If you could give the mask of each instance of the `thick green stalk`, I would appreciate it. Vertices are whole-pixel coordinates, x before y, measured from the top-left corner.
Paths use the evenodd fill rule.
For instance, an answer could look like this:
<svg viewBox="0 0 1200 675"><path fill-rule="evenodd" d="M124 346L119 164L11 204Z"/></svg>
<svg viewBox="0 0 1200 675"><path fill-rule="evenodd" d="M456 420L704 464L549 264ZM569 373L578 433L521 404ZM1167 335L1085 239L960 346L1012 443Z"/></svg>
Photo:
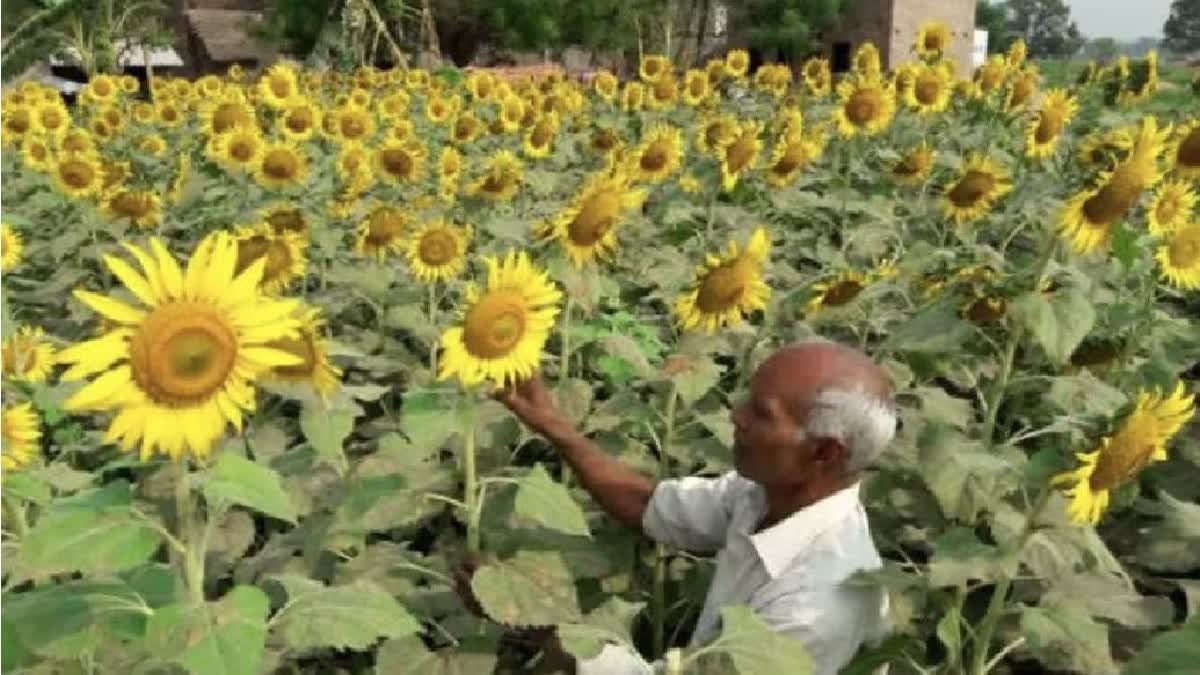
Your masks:
<svg viewBox="0 0 1200 675"><path fill-rule="evenodd" d="M430 325L436 327L437 307L437 289L436 280L429 283L428 304L428 312ZM438 342L435 338L430 348L430 368L435 378L437 375Z"/></svg>
<svg viewBox="0 0 1200 675"><path fill-rule="evenodd" d="M177 538L183 543L185 550L179 558L180 572L189 593L190 598L194 606L199 607L204 603L204 558L205 554L203 541L196 538L195 503L190 489L186 459L181 458L176 460L177 478L175 487L176 523L178 530Z"/></svg>
<svg viewBox="0 0 1200 675"><path fill-rule="evenodd" d="M666 570L666 550L662 544L656 544L655 552L652 596L653 634L654 657L656 658L665 652L665 629L666 611L665 592ZM673 442L676 407L678 399L677 385L673 381L667 402L664 418L665 430L659 450L659 480L666 480L670 477L669 456Z"/></svg>
<svg viewBox="0 0 1200 675"><path fill-rule="evenodd" d="M467 522L467 553L478 553L480 549L480 534L479 529L481 514L481 509L478 502L479 490L476 462L476 438L474 408L473 401L468 401L464 417L465 434L463 460L464 486L464 499Z"/></svg>

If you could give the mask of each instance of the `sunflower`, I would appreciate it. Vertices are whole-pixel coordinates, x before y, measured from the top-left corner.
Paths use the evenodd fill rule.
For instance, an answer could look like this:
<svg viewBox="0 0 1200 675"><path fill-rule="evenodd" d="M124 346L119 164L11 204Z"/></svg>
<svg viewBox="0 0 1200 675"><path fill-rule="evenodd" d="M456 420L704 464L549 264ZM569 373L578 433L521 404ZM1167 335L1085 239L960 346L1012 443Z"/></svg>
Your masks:
<svg viewBox="0 0 1200 675"><path fill-rule="evenodd" d="M52 160L52 153L46 138L40 135L32 135L25 138L21 144L21 158L26 167L39 171L43 171L49 168Z"/></svg>
<svg viewBox="0 0 1200 675"><path fill-rule="evenodd" d="M909 106L916 109L922 115L930 113L944 111L949 104L952 92L951 81L944 69L936 66L924 65L916 68L912 74L911 84L902 88L906 102Z"/></svg>
<svg viewBox="0 0 1200 675"><path fill-rule="evenodd" d="M728 52L725 57L724 63L726 76L735 79L740 79L746 76L749 68L750 58L748 52L743 49L735 49Z"/></svg>
<svg viewBox="0 0 1200 675"><path fill-rule="evenodd" d="M58 149L61 151L70 153L93 154L97 153L96 144L90 133L86 129L78 128L72 128L65 133L63 137L59 140Z"/></svg>
<svg viewBox="0 0 1200 675"><path fill-rule="evenodd" d="M854 271L845 271L837 274L832 277L812 285L811 290L812 296L807 304L806 309L809 314L814 314L824 309L843 306L853 301L865 289L871 284L871 278L866 274Z"/></svg>
<svg viewBox="0 0 1200 675"><path fill-rule="evenodd" d="M254 108L250 106L240 94L231 94L227 93L222 98L202 103L200 107L200 119L204 132L209 135L220 135L236 128L257 128L257 123ZM160 108L160 119L163 114L165 108Z"/></svg>
<svg viewBox="0 0 1200 675"><path fill-rule="evenodd" d="M137 227L146 228L156 227L160 223L162 216L161 199L155 192L126 189L120 189L112 192L103 200L102 211L111 219L115 221L123 221Z"/></svg>
<svg viewBox="0 0 1200 675"><path fill-rule="evenodd" d="M428 120L436 124L441 124L447 121L454 111L454 106L450 101L439 96L432 96L427 100L425 108L425 114Z"/></svg>
<svg viewBox="0 0 1200 675"><path fill-rule="evenodd" d="M946 188L943 206L946 214L959 224L977 218L990 209L994 202L1012 189L1009 174L1003 166L982 154L972 154L963 165L957 180Z"/></svg>
<svg viewBox="0 0 1200 675"><path fill-rule="evenodd" d="M295 97L300 94L298 78L295 69L285 62L277 62L264 72L257 83L256 91L260 99L269 106L273 108L283 108Z"/></svg>
<svg viewBox="0 0 1200 675"><path fill-rule="evenodd" d="M36 131L37 123L32 109L28 106L18 105L16 106L6 106L4 110L0 111L0 117L2 121L3 133L0 137L6 146L19 144L27 135Z"/></svg>
<svg viewBox="0 0 1200 675"><path fill-rule="evenodd" d="M258 290L265 294L273 295L282 291L293 281L304 276L307 265L303 236L287 231L279 232L269 223L264 222L238 228L234 235L237 245L234 273L239 274L261 258L265 260Z"/></svg>
<svg viewBox="0 0 1200 675"><path fill-rule="evenodd" d="M257 182L265 188L281 188L296 185L305 181L308 175L308 161L301 149L292 144L284 142L276 142L264 147L259 160L255 164L255 177Z"/></svg>
<svg viewBox="0 0 1200 675"><path fill-rule="evenodd" d="M607 70L601 70L594 75L591 81L592 89L599 97L608 102L612 102L618 93L619 81L613 73Z"/></svg>
<svg viewBox="0 0 1200 675"><path fill-rule="evenodd" d="M659 123L649 129L630 156L630 168L633 176L640 180L655 183L661 182L678 169L683 155L683 147L682 134L679 129L665 123Z"/></svg>
<svg viewBox="0 0 1200 675"><path fill-rule="evenodd" d="M1148 115L1143 121L1133 151L1110 172L1102 174L1094 187L1083 190L1066 200L1059 217L1061 234L1069 239L1072 248L1079 253L1088 253L1096 250L1107 241L1112 227L1134 207L1144 189L1158 179L1157 158L1161 151L1163 140L1154 117Z"/></svg>
<svg viewBox="0 0 1200 675"><path fill-rule="evenodd" d="M1104 437L1092 452L1077 453L1076 457L1081 463L1077 469L1059 474L1052 479L1052 485L1067 486L1064 492L1071 499L1066 511L1075 522L1097 524L1110 501L1110 491L1134 479L1148 464L1167 459L1166 442L1182 428L1194 413L1194 395L1186 395L1181 381L1171 393L1165 396L1157 391L1139 391L1134 408L1124 417L1113 436Z"/></svg>
<svg viewBox="0 0 1200 675"><path fill-rule="evenodd" d="M1165 241L1157 248L1156 257L1162 269L1162 273L1173 286L1187 290L1200 290L1200 221L1194 221L1189 224L1180 226L1164 234Z"/></svg>
<svg viewBox="0 0 1200 675"><path fill-rule="evenodd" d="M822 97L830 94L832 86L832 76L829 61L819 56L807 60L802 66L802 77L809 91L813 96Z"/></svg>
<svg viewBox="0 0 1200 675"><path fill-rule="evenodd" d="M646 103L651 110L667 110L674 106L678 95L678 82L673 75L668 74L652 82L646 84L649 93L649 97Z"/></svg>
<svg viewBox="0 0 1200 675"><path fill-rule="evenodd" d="M706 116L701 123L696 125L695 144L702 153L710 153L718 157L725 147L735 139L739 129L737 118L727 112Z"/></svg>
<svg viewBox="0 0 1200 675"><path fill-rule="evenodd" d="M97 74L89 79L80 92L79 96L82 101L89 104L106 103L116 100L120 95L120 89L118 81L112 75L104 74Z"/></svg>
<svg viewBox="0 0 1200 675"><path fill-rule="evenodd" d="M167 151L167 143L159 134L148 134L138 138L135 145L139 151L154 157L160 157Z"/></svg>
<svg viewBox="0 0 1200 675"><path fill-rule="evenodd" d="M639 67L639 75L644 82L653 82L663 76L671 73L671 65L670 61L666 56L657 54L646 54L641 57Z"/></svg>
<svg viewBox="0 0 1200 675"><path fill-rule="evenodd" d="M140 443L143 459L159 452L177 459L186 453L203 458L230 422L240 431L243 411L254 410L253 379L272 367L296 364L299 359L265 344L294 334L299 323L293 318L298 302L265 298L256 293L264 265L259 262L235 276L237 243L225 233L217 232L200 241L184 272L160 239L151 238L149 251L126 243L125 248L139 261L143 274L122 259L105 255L106 266L146 308L133 306L117 299L80 289L74 295L115 327L99 337L73 345L62 352L58 361L73 365L62 375L66 382L100 374L65 402L68 411L117 409L103 442L118 442L126 452Z"/></svg>
<svg viewBox="0 0 1200 675"><path fill-rule="evenodd" d="M82 199L93 196L99 192L103 183L103 169L95 155L81 153L60 153L54 161L51 170L55 185L64 194L75 199Z"/></svg>
<svg viewBox="0 0 1200 675"><path fill-rule="evenodd" d="M551 112L540 116L525 135L523 146L524 153L531 158L540 158L548 156L551 151L553 142L559 127L559 120L556 113Z"/></svg>
<svg viewBox="0 0 1200 675"><path fill-rule="evenodd" d="M0 414L0 470L6 472L20 469L31 464L40 452L40 421L31 404L26 402L4 407Z"/></svg>
<svg viewBox="0 0 1200 675"><path fill-rule="evenodd" d="M992 54L987 61L976 70L975 79L980 94L985 96L999 89L1007 76L1009 67L1003 56L999 54Z"/></svg>
<svg viewBox="0 0 1200 675"><path fill-rule="evenodd" d="M492 201L505 201L511 199L517 192L523 179L524 167L520 160L510 150L500 150L489 159L483 174L473 183L468 187L468 194L479 196Z"/></svg>
<svg viewBox="0 0 1200 675"><path fill-rule="evenodd" d="M377 203L359 224L356 241L355 250L359 254L382 261L388 253L398 253L403 249L404 237L409 224L409 218L402 209Z"/></svg>
<svg viewBox="0 0 1200 675"><path fill-rule="evenodd" d="M579 267L597 258L607 257L617 244L616 231L626 212L639 209L645 197L645 191L632 188L630 179L622 172L615 175L597 174L588 179L571 204L555 218L549 233L560 241L575 266Z"/></svg>
<svg viewBox="0 0 1200 675"><path fill-rule="evenodd" d="M678 180L678 184L681 191L686 194L696 194L700 192L701 188L701 184L698 178L693 174L689 172L682 175Z"/></svg>
<svg viewBox="0 0 1200 675"><path fill-rule="evenodd" d="M952 32L950 26L941 20L927 20L920 23L914 44L914 49L922 59L940 59L946 52L952 40Z"/></svg>
<svg viewBox="0 0 1200 675"><path fill-rule="evenodd" d="M60 98L55 96L55 99L38 103L33 110L33 117L40 132L58 139L71 125L71 116Z"/></svg>
<svg viewBox="0 0 1200 675"><path fill-rule="evenodd" d="M1163 234L1188 221L1191 217L1192 212L1197 200L1197 196L1188 183L1180 180L1169 180L1162 183L1147 207L1147 220L1150 232L1154 234Z"/></svg>
<svg viewBox="0 0 1200 675"><path fill-rule="evenodd" d="M500 107L499 114L497 119L503 132L510 133L518 131L525 116L526 112L525 101L520 97L516 95L507 95L500 103Z"/></svg>
<svg viewBox="0 0 1200 675"><path fill-rule="evenodd" d="M1172 143L1167 152L1167 156L1173 169L1183 177L1194 179L1200 178L1200 117L1195 117L1186 122L1179 125Z"/></svg>
<svg viewBox="0 0 1200 675"><path fill-rule="evenodd" d="M1134 145L1134 135L1127 126L1114 129L1096 131L1086 135L1080 144L1078 155L1081 163L1090 168L1098 167L1104 170L1113 170L1117 164L1125 158Z"/></svg>
<svg viewBox="0 0 1200 675"><path fill-rule="evenodd" d="M342 373L340 369L333 365L328 356L328 345L320 334L324 323L317 308L305 307L298 312L299 329L296 335L271 341L265 347L286 353L299 360L299 364L274 366L264 376L270 380L303 384L311 387L325 400L339 387Z"/></svg>
<svg viewBox="0 0 1200 675"><path fill-rule="evenodd" d="M428 283L447 280L460 274L465 267L467 247L472 235L470 228L457 227L443 219L437 219L423 224L409 237L406 253L408 261L414 275L418 280Z"/></svg>
<svg viewBox="0 0 1200 675"><path fill-rule="evenodd" d="M1042 158L1052 154L1065 128L1077 111L1077 100L1069 95L1065 89L1058 88L1048 90L1042 100L1041 109L1028 120L1025 131L1026 156L1033 158Z"/></svg>
<svg viewBox="0 0 1200 675"><path fill-rule="evenodd" d="M257 130L253 128L237 128L225 134L213 137L210 141L206 150L206 154L228 169L252 170L259 162L266 147L266 142Z"/></svg>
<svg viewBox="0 0 1200 675"><path fill-rule="evenodd" d="M394 184L399 184L416 181L423 176L425 156L419 149L406 142L388 141L376 150L374 154L374 165L377 175Z"/></svg>
<svg viewBox="0 0 1200 675"><path fill-rule="evenodd" d="M744 248L740 250L736 241L730 241L725 257L711 254L707 256L705 263L697 268L697 280L693 289L678 296L674 306L681 325L686 330L699 329L712 333L722 326L739 324L745 314L765 307L771 290L763 279L763 268L767 261L770 243L765 229L760 227L753 232Z"/></svg>
<svg viewBox="0 0 1200 675"><path fill-rule="evenodd" d="M8 271L15 267L20 261L24 247L21 235L7 223L1 223L0 228L0 271Z"/></svg>
<svg viewBox="0 0 1200 675"><path fill-rule="evenodd" d="M918 145L909 149L891 169L891 175L900 181L912 185L921 185L927 179L932 169L935 152L926 140Z"/></svg>
<svg viewBox="0 0 1200 675"><path fill-rule="evenodd" d="M166 127L171 128L176 127L183 123L184 119L184 114L175 103L168 101L156 101L154 105L156 118L159 123Z"/></svg>
<svg viewBox="0 0 1200 675"><path fill-rule="evenodd" d="M722 188L726 191L734 189L741 175L745 172L753 168L764 144L760 138L761 124L756 122L747 122L739 126L741 127L732 142L725 146L719 154Z"/></svg>
<svg viewBox="0 0 1200 675"><path fill-rule="evenodd" d="M785 187L793 182L802 168L821 156L824 140L819 132L807 138L783 136L777 141L765 173L768 183L775 187Z"/></svg>
<svg viewBox="0 0 1200 675"><path fill-rule="evenodd" d="M380 116L385 120L392 121L404 117L408 115L411 100L407 93L401 90L397 90L390 93L379 100L377 108Z"/></svg>
<svg viewBox="0 0 1200 675"><path fill-rule="evenodd" d="M450 137L453 142L460 144L472 143L485 130L485 126L472 112L468 111L458 115L450 126Z"/></svg>
<svg viewBox="0 0 1200 675"><path fill-rule="evenodd" d="M535 268L525 252L510 251L503 259L485 258L488 271L486 287L480 291L473 283L466 288L467 305L461 325L447 329L441 337L442 357L439 361L439 380L457 376L463 385L470 386L489 380L503 386L530 376L538 367L541 353L559 311L557 304L563 296L545 272Z"/></svg>
<svg viewBox="0 0 1200 675"><path fill-rule="evenodd" d="M55 351L53 346L47 339L41 328L28 326L19 326L15 332L0 345L0 353L2 364L0 370L5 378L23 382L36 383L45 381L52 369L55 362Z"/></svg>
<svg viewBox="0 0 1200 675"><path fill-rule="evenodd" d="M859 133L870 135L877 133L887 127L895 113L895 97L891 86L878 77L869 77L860 76L848 78L839 83L837 89L839 101L834 113L840 134L846 138Z"/></svg>
<svg viewBox="0 0 1200 675"><path fill-rule="evenodd" d="M305 141L312 137L321 124L321 112L315 103L303 98L299 98L285 104L281 109L277 121L278 128L284 135L288 139L295 142Z"/></svg>
<svg viewBox="0 0 1200 675"><path fill-rule="evenodd" d="M496 89L496 77L491 73L486 71L472 70L466 79L466 85L474 100L479 101L485 101L490 99Z"/></svg>
<svg viewBox="0 0 1200 675"><path fill-rule="evenodd" d="M365 142L373 136L376 130L376 125L374 117L370 111L356 106L348 105L337 108L330 113L334 138L343 144Z"/></svg>
<svg viewBox="0 0 1200 675"><path fill-rule="evenodd" d="M857 48L852 58L852 71L860 79L880 79L882 72L880 55L876 46L871 41L865 41Z"/></svg>
<svg viewBox="0 0 1200 675"><path fill-rule="evenodd" d="M645 87L641 82L629 81L625 85L622 91L622 109L627 112L640 110L643 106L645 98Z"/></svg>
<svg viewBox="0 0 1200 675"><path fill-rule="evenodd" d="M1010 45L1006 57L1007 65L1014 68L1018 68L1025 62L1027 53L1026 43L1022 38L1018 37Z"/></svg>
<svg viewBox="0 0 1200 675"><path fill-rule="evenodd" d="M1030 102L1037 90L1039 76L1033 68L1025 68L1015 73L1009 83L1004 106L1005 111L1010 112L1020 109Z"/></svg>

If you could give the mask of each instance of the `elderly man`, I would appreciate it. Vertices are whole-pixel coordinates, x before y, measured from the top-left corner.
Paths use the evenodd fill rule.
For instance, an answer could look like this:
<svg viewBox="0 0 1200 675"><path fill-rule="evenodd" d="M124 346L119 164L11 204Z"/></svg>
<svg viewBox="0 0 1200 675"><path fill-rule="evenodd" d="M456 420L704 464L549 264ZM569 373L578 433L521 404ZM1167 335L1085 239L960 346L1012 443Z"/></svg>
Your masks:
<svg viewBox="0 0 1200 675"><path fill-rule="evenodd" d="M884 371L860 352L823 340L782 347L765 361L751 378L748 397L733 409L735 470L714 479L694 477L654 482L628 468L587 439L555 407L543 383L536 377L498 396L522 421L557 445L582 485L610 515L657 541L694 552L717 553L715 575L692 639L693 646L709 641L719 632L719 612L723 606L748 604L775 630L803 641L812 657L817 675L835 675L853 656L861 643L876 643L885 633L886 597L882 589L841 583L856 571L881 566L859 498L860 475L892 440L896 423L890 385ZM578 672L611 675L650 673L653 667L627 650L609 644L599 656L577 664Z"/></svg>

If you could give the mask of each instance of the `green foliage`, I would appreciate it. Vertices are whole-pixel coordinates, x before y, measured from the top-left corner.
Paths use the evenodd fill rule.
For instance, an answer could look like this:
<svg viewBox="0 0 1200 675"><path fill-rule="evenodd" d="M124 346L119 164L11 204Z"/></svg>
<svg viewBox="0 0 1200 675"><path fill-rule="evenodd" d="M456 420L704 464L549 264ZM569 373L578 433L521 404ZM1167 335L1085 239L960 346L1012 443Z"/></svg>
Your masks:
<svg viewBox="0 0 1200 675"><path fill-rule="evenodd" d="M820 33L834 25L843 14L845 2L841 0L750 0L744 9L750 44L788 60L805 56L817 46Z"/></svg>
<svg viewBox="0 0 1200 675"><path fill-rule="evenodd" d="M1200 48L1200 4L1192 0L1173 0L1168 17L1163 25L1163 47L1170 50L1185 53L1195 51Z"/></svg>
<svg viewBox="0 0 1200 675"><path fill-rule="evenodd" d="M1030 57L1041 58L1070 56L1076 53L1083 43L1083 39L1074 21L1070 20L1070 7L1062 0L1007 0L1006 4L1009 20L1009 29L1015 36L1025 39Z"/></svg>
<svg viewBox="0 0 1200 675"><path fill-rule="evenodd" d="M1009 32L1008 24L1007 9L1003 0L992 1L986 0L979 0L976 4L975 27L989 32L988 47L988 53L1001 53L1007 50L1012 38Z"/></svg>

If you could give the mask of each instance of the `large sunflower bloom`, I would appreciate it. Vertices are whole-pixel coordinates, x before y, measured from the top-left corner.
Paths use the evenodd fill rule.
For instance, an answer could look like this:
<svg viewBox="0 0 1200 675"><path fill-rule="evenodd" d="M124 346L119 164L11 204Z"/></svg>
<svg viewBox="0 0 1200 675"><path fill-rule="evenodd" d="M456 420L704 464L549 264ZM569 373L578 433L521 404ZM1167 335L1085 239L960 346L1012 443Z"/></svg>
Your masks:
<svg viewBox="0 0 1200 675"><path fill-rule="evenodd" d="M994 202L1013 188L1007 170L1000 164L983 155L975 154L967 159L962 168L958 179L946 189L943 204L945 212L959 224L976 218L990 209Z"/></svg>
<svg viewBox="0 0 1200 675"><path fill-rule="evenodd" d="M276 142L265 147L255 164L255 180L264 187L278 189L298 185L308 178L308 161L302 149L292 144L284 142Z"/></svg>
<svg viewBox="0 0 1200 675"><path fill-rule="evenodd" d="M310 139L321 126L321 113L319 107L313 102L305 98L298 98L287 103L281 110L277 120L277 125L286 138L294 142L300 142Z"/></svg>
<svg viewBox="0 0 1200 675"><path fill-rule="evenodd" d="M236 276L237 243L225 233L219 232L204 238L197 246L184 272L159 238L151 238L149 251L130 244L125 247L141 266L141 273L122 259L105 255L105 264L145 308L81 289L74 296L115 326L100 337L73 345L59 355L60 362L72 364L62 377L66 382L100 374L65 402L68 411L117 410L104 438L105 443L118 442L127 452L140 443L143 460L158 451L176 459L186 453L204 458L229 423L240 430L243 412L255 409L253 380L271 367L296 364L299 359L265 344L294 334L298 324L294 317L297 301L269 299L257 294L264 263L256 263Z"/></svg>
<svg viewBox="0 0 1200 675"><path fill-rule="evenodd" d="M340 386L341 370L332 364L328 355L328 346L320 334L324 322L320 317L320 309L308 307L301 310L297 316L299 327L295 336L276 340L268 343L267 347L289 354L300 361L296 364L276 366L270 369L265 377L272 380L305 384L312 387L322 398L326 398Z"/></svg>
<svg viewBox="0 0 1200 675"><path fill-rule="evenodd" d="M928 59L940 59L947 50L952 40L952 32L950 26L943 21L935 20L926 20L920 24L914 44L914 49L921 58Z"/></svg>
<svg viewBox="0 0 1200 675"><path fill-rule="evenodd" d="M30 326L21 326L0 345L0 362L2 366L0 371L6 379L33 383L44 382L53 368L55 361L55 353L53 345L47 340L41 328Z"/></svg>
<svg viewBox="0 0 1200 675"><path fill-rule="evenodd" d="M505 201L512 198L520 187L523 178L524 168L520 160L510 150L500 150L489 159L482 175L468 187L468 194L479 196L492 201Z"/></svg>
<svg viewBox="0 0 1200 675"><path fill-rule="evenodd" d="M918 145L911 148L892 166L891 173L897 180L912 185L920 185L927 179L932 169L934 157L934 151L927 141L923 141Z"/></svg>
<svg viewBox="0 0 1200 675"><path fill-rule="evenodd" d="M951 80L944 69L937 66L924 65L919 67L913 72L911 82L903 91L907 104L918 111L921 115L944 111L949 104L952 92Z"/></svg>
<svg viewBox="0 0 1200 675"><path fill-rule="evenodd" d="M651 128L646 134L631 155L631 172L639 180L655 183L663 181L678 169L683 155L682 135L679 129L663 122Z"/></svg>
<svg viewBox="0 0 1200 675"><path fill-rule="evenodd" d="M738 120L732 115L725 113L705 117L702 123L696 125L695 144L702 153L710 153L718 157L724 148L735 139L739 130Z"/></svg>
<svg viewBox="0 0 1200 675"><path fill-rule="evenodd" d="M837 87L839 101L834 113L840 134L846 138L859 133L871 135L877 133L887 127L895 113L895 98L892 86L878 77L869 77L859 76L843 80Z"/></svg>
<svg viewBox="0 0 1200 675"><path fill-rule="evenodd" d="M1144 189L1158 179L1157 158L1162 148L1162 136L1153 117L1146 117L1143 121L1134 149L1112 172L1102 174L1096 186L1082 191L1067 200L1060 215L1060 233L1068 238L1073 249L1080 253L1088 253L1096 250L1107 241L1112 227L1133 208Z"/></svg>
<svg viewBox="0 0 1200 675"><path fill-rule="evenodd" d="M439 362L439 380L456 376L467 387L490 379L501 386L528 377L537 369L541 353L559 311L557 304L562 296L546 273L535 268L524 252L510 251L503 259L484 258L488 269L487 284L481 291L473 283L466 288L466 308L461 325L447 329L440 338L443 354Z"/></svg>
<svg viewBox="0 0 1200 675"><path fill-rule="evenodd" d="M304 276L307 265L307 261L304 249L304 240L301 235L290 232L277 232L270 223L264 222L256 225L239 228L235 235L237 243L237 254L234 273L239 274L260 258L265 259L259 289L266 294L274 294L280 292L294 280Z"/></svg>
<svg viewBox="0 0 1200 675"><path fill-rule="evenodd" d="M1197 196L1188 183L1180 180L1167 180L1161 184L1147 207L1146 214L1150 232L1154 234L1163 234L1190 220L1193 209L1197 201Z"/></svg>
<svg viewBox="0 0 1200 675"><path fill-rule="evenodd" d="M1193 222L1168 232L1164 236L1165 241L1157 248L1156 257L1162 269L1162 273L1173 286L1188 290L1200 290L1200 222Z"/></svg>
<svg viewBox="0 0 1200 675"><path fill-rule="evenodd" d="M421 225L409 238L406 255L414 276L419 280L428 283L447 280L456 276L465 268L467 248L472 234L470 229L454 225L443 219L436 219Z"/></svg>
<svg viewBox="0 0 1200 675"><path fill-rule="evenodd" d="M1054 152L1066 126L1074 116L1078 108L1077 101L1064 89L1059 88L1048 90L1042 100L1041 109L1031 117L1026 126L1025 132L1026 156L1033 158L1040 158L1048 156Z"/></svg>
<svg viewBox="0 0 1200 675"><path fill-rule="evenodd" d="M704 265L697 267L697 280L694 288L677 297L674 307L681 325L686 330L699 329L711 333L724 326L740 324L744 313L765 308L771 290L763 279L763 268L768 258L770 243L765 228L758 228L752 234L744 249L740 249L736 241L730 241L726 256L708 255Z"/></svg>
<svg viewBox="0 0 1200 675"><path fill-rule="evenodd" d="M60 153L54 162L51 171L55 185L63 194L75 199L82 199L93 196L99 192L103 183L103 171L97 156L80 153Z"/></svg>
<svg viewBox="0 0 1200 675"><path fill-rule="evenodd" d="M399 253L402 249L404 238L409 222L409 217L398 208L377 203L361 222L358 228L355 249L357 253L382 261L389 252Z"/></svg>
<svg viewBox="0 0 1200 675"><path fill-rule="evenodd" d="M1001 54L992 54L987 61L976 70L975 79L980 94L985 96L1001 87L1008 73L1009 66Z"/></svg>
<svg viewBox="0 0 1200 675"><path fill-rule="evenodd" d="M1066 511L1072 520L1081 523L1097 524L1109 503L1111 491L1134 479L1147 464L1167 459L1166 443L1192 417L1194 395L1186 395L1181 381L1171 393L1165 396L1158 392L1140 391L1131 412L1126 415L1116 432L1110 437L1103 438L1097 448L1091 452L1075 454L1081 465L1076 469L1053 477L1052 484L1067 487L1064 492L1071 499Z"/></svg>
<svg viewBox="0 0 1200 675"><path fill-rule="evenodd" d="M732 141L723 148L719 153L722 188L727 191L732 190L743 173L753 168L763 147L763 141L759 138L762 124L755 122L747 122L742 125Z"/></svg>
<svg viewBox="0 0 1200 675"><path fill-rule="evenodd" d="M1200 117L1196 117L1179 126L1172 143L1168 149L1167 156L1172 168L1182 176L1193 179L1200 178Z"/></svg>
<svg viewBox="0 0 1200 675"><path fill-rule="evenodd" d="M28 401L13 405L4 407L0 414L0 470L6 472L19 469L32 463L40 451L39 442L41 436L39 418Z"/></svg>
<svg viewBox="0 0 1200 675"><path fill-rule="evenodd" d="M0 271L8 271L17 265L20 261L24 247L21 235L7 223L2 223L0 227Z"/></svg>
<svg viewBox="0 0 1200 675"><path fill-rule="evenodd" d="M285 62L277 62L265 71L257 83L257 92L260 99L269 106L275 108L283 108L295 97L300 93L298 79L295 69Z"/></svg>
<svg viewBox="0 0 1200 675"><path fill-rule="evenodd" d="M555 220L552 232L561 243L574 264L578 267L597 258L606 256L617 245L616 230L626 212L639 208L645 197L645 192L631 187L630 182L624 174L602 175L592 176L581 189L570 206L563 210Z"/></svg>

